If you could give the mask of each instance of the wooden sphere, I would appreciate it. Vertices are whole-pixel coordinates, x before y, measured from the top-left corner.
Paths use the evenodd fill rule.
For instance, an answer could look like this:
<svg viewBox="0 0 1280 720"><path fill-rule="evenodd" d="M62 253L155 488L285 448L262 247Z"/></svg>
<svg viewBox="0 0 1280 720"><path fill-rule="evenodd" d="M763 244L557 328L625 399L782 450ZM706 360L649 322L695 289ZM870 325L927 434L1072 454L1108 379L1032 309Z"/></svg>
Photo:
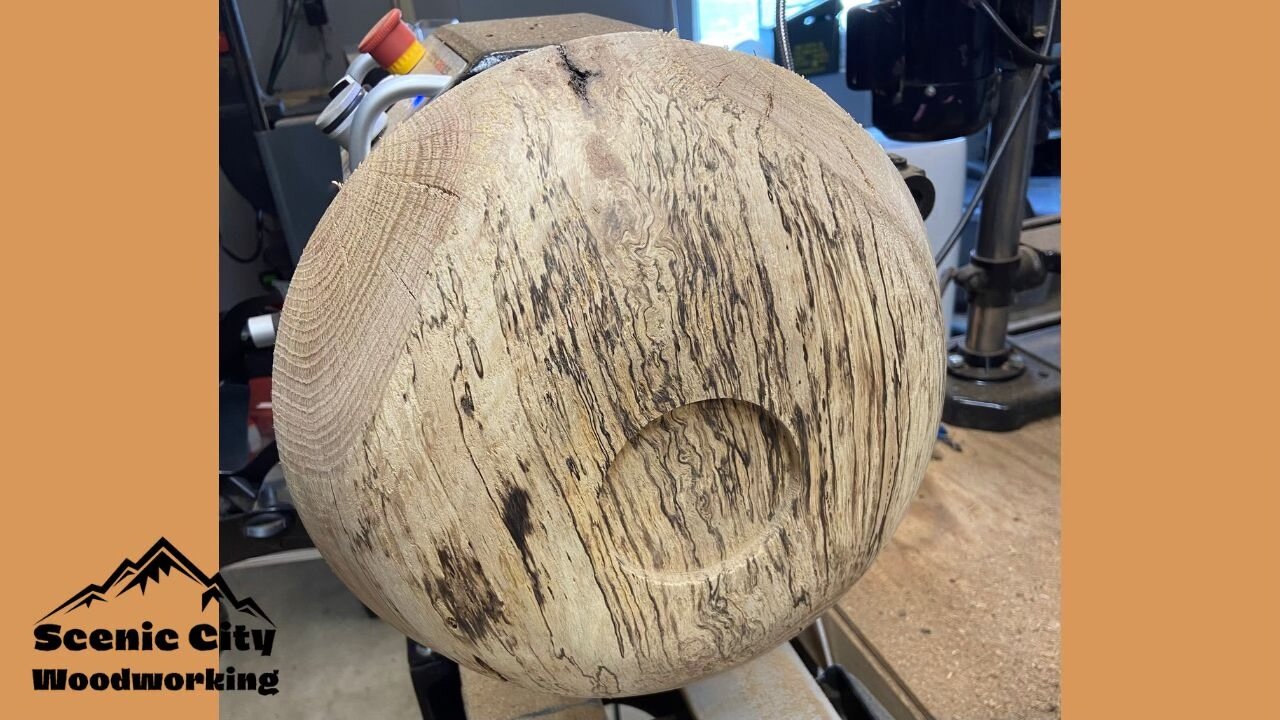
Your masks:
<svg viewBox="0 0 1280 720"><path fill-rule="evenodd" d="M891 534L923 476L939 422L944 374L944 337L934 270L918 210L886 153L828 97L806 80L757 58L654 33L627 33L586 38L528 53L463 82L388 134L343 187L314 233L291 283L275 350L274 411L281 455L297 508L322 555L363 602L403 632L474 670L565 696L613 696L663 691L747 660L792 636L851 586Z"/></svg>

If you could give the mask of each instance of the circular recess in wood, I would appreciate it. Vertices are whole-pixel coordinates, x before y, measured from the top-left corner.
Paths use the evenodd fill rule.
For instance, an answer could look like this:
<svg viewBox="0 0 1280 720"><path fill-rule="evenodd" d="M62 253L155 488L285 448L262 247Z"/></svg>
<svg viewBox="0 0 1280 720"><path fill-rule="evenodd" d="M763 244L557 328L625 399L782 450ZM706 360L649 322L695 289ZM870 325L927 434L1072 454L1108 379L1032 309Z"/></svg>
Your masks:
<svg viewBox="0 0 1280 720"><path fill-rule="evenodd" d="M915 204L885 152L821 91L794 74L752 57L651 32L590 37L528 53L464 81L390 132L344 185L308 243L285 301L275 353L274 410L282 461L306 529L337 574L371 608L404 633L477 671L562 695L615 697L672 688L747 660L791 637L856 581L892 532L921 479L937 431L945 369L944 336L932 261Z"/></svg>
<svg viewBox="0 0 1280 720"><path fill-rule="evenodd" d="M623 569L660 582L699 582L726 573L743 571L784 528L785 508L798 498L807 481L801 456L789 431L763 408L747 401L714 399L681 406L645 425L620 451L606 469L599 499L603 518Z"/></svg>

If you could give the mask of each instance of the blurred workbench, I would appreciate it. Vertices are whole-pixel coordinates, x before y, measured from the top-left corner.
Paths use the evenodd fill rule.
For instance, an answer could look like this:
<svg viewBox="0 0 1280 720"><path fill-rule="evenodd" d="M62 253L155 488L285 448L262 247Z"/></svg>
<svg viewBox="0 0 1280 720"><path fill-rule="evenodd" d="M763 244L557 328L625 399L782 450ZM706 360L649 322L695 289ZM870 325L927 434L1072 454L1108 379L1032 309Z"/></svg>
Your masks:
<svg viewBox="0 0 1280 720"><path fill-rule="evenodd" d="M1052 417L1007 434L950 429L961 451L939 444L917 496L899 529L866 574L826 617L834 659L853 673L895 718L936 718L940 720L1034 720L1060 717L1060 419Z"/></svg>

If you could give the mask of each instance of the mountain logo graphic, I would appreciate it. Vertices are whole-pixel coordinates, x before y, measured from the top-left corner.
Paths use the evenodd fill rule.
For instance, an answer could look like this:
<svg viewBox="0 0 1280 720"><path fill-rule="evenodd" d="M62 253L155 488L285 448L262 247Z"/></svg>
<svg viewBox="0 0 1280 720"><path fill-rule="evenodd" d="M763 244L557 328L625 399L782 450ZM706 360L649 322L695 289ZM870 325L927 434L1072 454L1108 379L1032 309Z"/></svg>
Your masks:
<svg viewBox="0 0 1280 720"><path fill-rule="evenodd" d="M135 589L143 596L149 583L154 584L175 573L186 577L202 587L201 610L205 609L211 601L217 601L228 607L261 619L275 627L271 620L252 598L238 599L219 572L209 577L165 538L161 538L137 560L124 559L102 584L89 584L36 622L41 622L56 614L73 612L78 609L106 603Z"/></svg>

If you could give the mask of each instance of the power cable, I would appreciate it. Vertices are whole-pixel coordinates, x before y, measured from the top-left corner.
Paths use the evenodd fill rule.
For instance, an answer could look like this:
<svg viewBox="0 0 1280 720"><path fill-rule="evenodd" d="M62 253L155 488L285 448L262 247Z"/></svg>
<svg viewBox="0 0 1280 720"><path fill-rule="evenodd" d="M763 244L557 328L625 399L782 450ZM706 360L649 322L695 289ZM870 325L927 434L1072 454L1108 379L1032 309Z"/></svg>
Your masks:
<svg viewBox="0 0 1280 720"><path fill-rule="evenodd" d="M1027 90L1021 98L1016 108L1011 121L989 157L987 166L973 196L954 229L935 257L935 266L940 267L963 234L968 223L980 202L996 168L1030 103L1031 99L1038 94L1046 66L1042 64L1037 64ZM1058 0L1053 0L1050 6L1047 26L1048 30L1042 50L1047 53L1052 43L1053 29L1056 22ZM945 288L951 277L940 278L940 284Z"/></svg>

